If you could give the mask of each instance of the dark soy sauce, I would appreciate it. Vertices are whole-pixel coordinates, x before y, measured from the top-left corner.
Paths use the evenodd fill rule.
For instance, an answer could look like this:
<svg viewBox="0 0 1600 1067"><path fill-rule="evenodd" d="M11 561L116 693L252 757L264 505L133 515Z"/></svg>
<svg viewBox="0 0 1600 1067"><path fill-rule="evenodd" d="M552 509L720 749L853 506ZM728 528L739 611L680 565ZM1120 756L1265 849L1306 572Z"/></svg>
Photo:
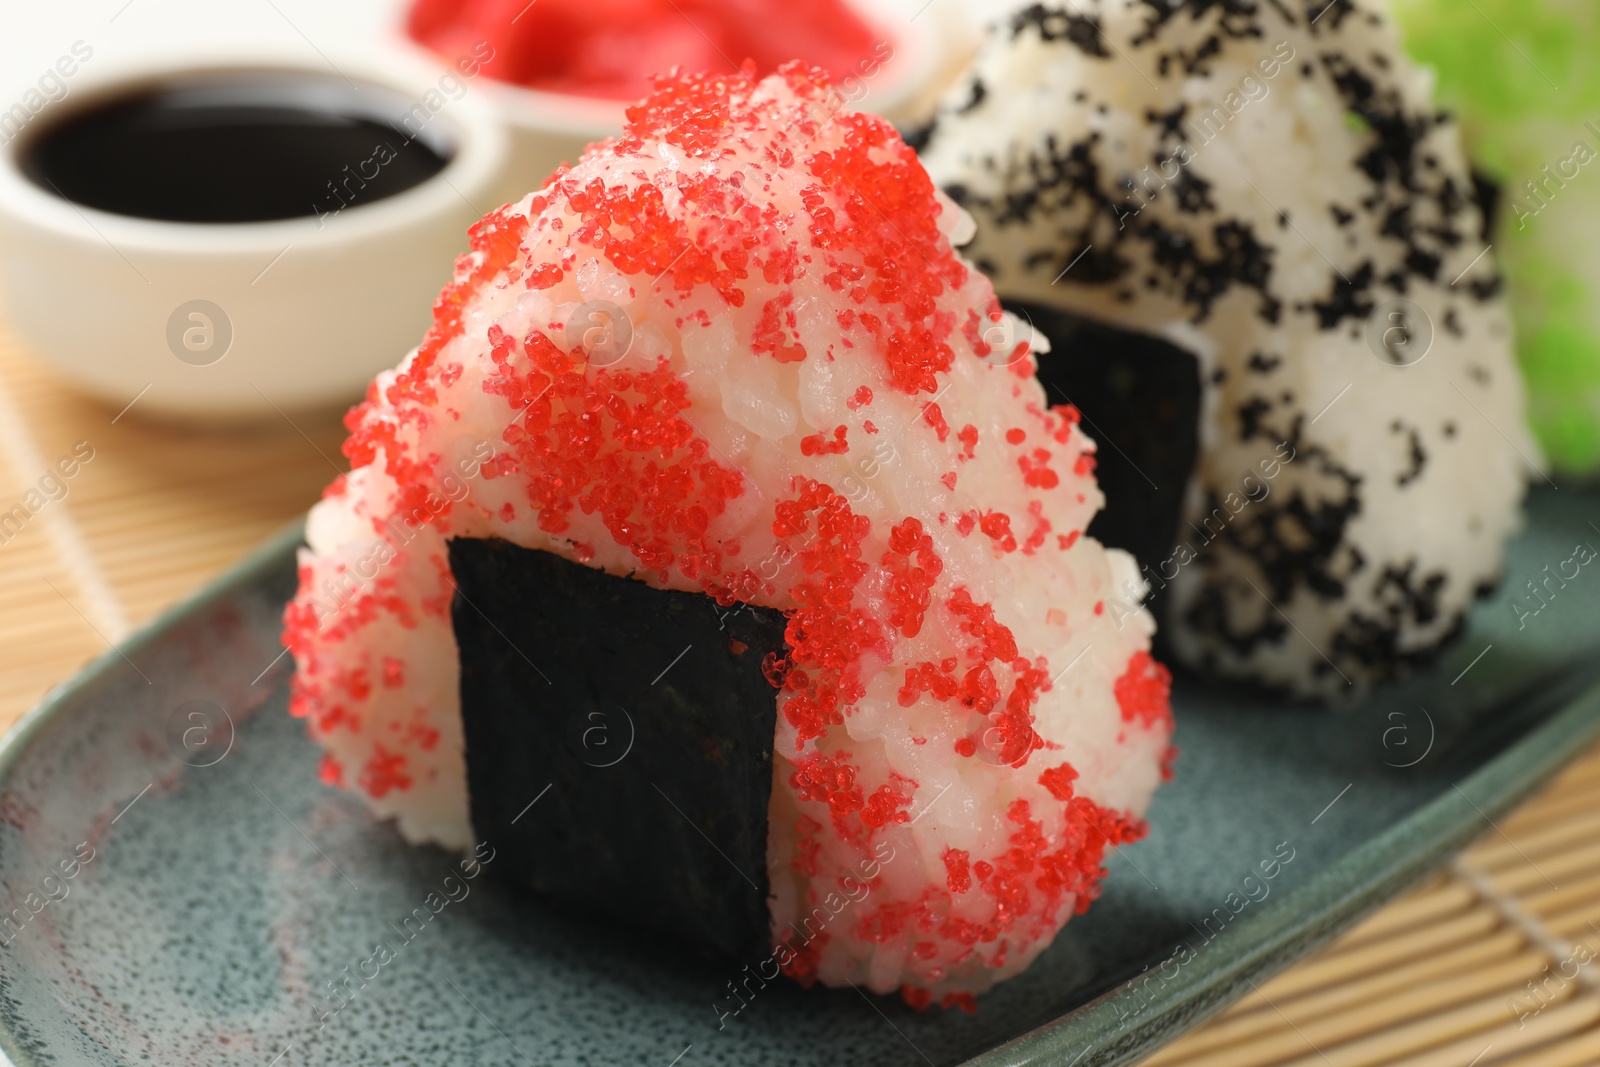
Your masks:
<svg viewBox="0 0 1600 1067"><path fill-rule="evenodd" d="M345 209L380 200L418 185L443 169L452 154L442 132L428 128L432 115L428 108L371 85L356 90L344 82L312 75L195 75L103 101L42 129L23 149L23 169L34 182L80 205L127 216L190 223L244 223L313 216L323 220Z"/></svg>

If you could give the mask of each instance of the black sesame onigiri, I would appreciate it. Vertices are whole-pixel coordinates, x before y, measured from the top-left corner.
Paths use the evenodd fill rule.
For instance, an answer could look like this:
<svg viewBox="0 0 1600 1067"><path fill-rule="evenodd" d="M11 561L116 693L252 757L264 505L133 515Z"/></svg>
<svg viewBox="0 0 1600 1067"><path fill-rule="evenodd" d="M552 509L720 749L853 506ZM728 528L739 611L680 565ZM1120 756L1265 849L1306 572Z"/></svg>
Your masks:
<svg viewBox="0 0 1600 1067"><path fill-rule="evenodd" d="M1374 0L1178 4L1167 0L1087 0L1025 8L999 23L922 138L924 162L938 183L977 218L977 238L966 250L1005 300L1161 338L1192 352L1200 380L1199 451L1171 550L1141 563L1175 656L1191 665L1316 697L1351 691L1428 657L1458 629L1477 595L1497 580L1537 453L1523 426L1524 392L1514 364L1506 306L1456 125L1432 104L1430 76L1404 58L1393 22ZM1061 343L1040 369L1048 382L1051 359L1071 361L1071 345Z"/></svg>

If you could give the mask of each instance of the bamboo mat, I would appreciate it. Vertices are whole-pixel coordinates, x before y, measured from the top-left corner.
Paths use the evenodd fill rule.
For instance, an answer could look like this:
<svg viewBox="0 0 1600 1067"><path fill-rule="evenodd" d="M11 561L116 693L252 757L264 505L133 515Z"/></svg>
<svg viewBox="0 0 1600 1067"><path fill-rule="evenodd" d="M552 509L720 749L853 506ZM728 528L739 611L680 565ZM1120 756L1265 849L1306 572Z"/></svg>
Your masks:
<svg viewBox="0 0 1600 1067"><path fill-rule="evenodd" d="M1600 1062L1600 965L1578 966L1600 950L1600 752L1592 752L1432 881L1378 913L1329 948L1277 977L1204 1027L1147 1060L1148 1067L1492 1067L1579 1067ZM94 455L67 484L67 496L46 504L18 535L0 546L0 729L9 725L53 686L171 603L198 588L311 504L332 476L342 436L337 410L227 430L179 429L141 419L137 404L125 411L76 397L24 353L0 323L0 513L20 501L54 463L85 441Z"/></svg>

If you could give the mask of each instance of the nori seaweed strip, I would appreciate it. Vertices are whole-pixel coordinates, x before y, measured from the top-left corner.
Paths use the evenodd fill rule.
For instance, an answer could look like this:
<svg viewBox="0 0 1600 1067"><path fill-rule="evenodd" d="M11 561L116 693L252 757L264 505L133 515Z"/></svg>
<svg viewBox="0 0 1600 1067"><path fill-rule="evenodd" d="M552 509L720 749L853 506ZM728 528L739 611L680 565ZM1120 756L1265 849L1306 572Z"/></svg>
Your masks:
<svg viewBox="0 0 1600 1067"><path fill-rule="evenodd" d="M1170 557L1177 542L1186 488L1198 457L1198 428L1201 391L1196 357L1164 339L1098 323L1072 314L1029 304L1006 303L1050 339L1053 351L1039 355L1039 376L1052 406L1070 401L1084 414L1084 430L1099 443L1096 473L1108 503L1089 525L1087 535L1132 553L1141 564L1155 568Z"/></svg>
<svg viewBox="0 0 1600 1067"><path fill-rule="evenodd" d="M504 877L598 915L748 961L770 951L766 859L777 694L761 669L768 653L785 654L785 617L776 611L739 605L722 609L706 595L662 590L501 540L455 539L449 543L450 564L459 588L451 609L460 658L468 786L473 827L498 852L492 869Z"/></svg>

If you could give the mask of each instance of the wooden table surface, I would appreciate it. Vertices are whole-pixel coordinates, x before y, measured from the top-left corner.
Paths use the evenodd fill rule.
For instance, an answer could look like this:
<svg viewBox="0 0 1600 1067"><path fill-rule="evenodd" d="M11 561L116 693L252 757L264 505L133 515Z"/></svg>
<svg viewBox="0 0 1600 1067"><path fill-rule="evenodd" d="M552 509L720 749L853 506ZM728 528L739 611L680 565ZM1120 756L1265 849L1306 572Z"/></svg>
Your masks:
<svg viewBox="0 0 1600 1067"><path fill-rule="evenodd" d="M1403 1064L1409 1067L1572 1067L1600 1063L1600 981L1586 959L1600 952L1600 753L1591 753L1431 882L1386 908L1335 944L1276 978L1214 1021L1146 1061L1153 1067L1372 1067ZM127 411L76 396L27 355L0 325L0 513L23 501L58 459L92 449L92 456L13 538L0 533L0 726L7 726L77 668L211 578L308 507L330 479L342 437L338 410L227 430L184 429L142 419L137 404Z"/></svg>

